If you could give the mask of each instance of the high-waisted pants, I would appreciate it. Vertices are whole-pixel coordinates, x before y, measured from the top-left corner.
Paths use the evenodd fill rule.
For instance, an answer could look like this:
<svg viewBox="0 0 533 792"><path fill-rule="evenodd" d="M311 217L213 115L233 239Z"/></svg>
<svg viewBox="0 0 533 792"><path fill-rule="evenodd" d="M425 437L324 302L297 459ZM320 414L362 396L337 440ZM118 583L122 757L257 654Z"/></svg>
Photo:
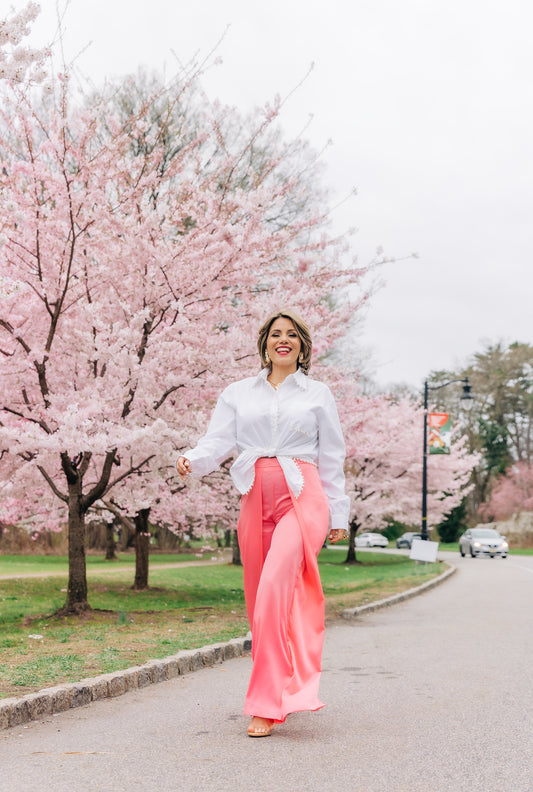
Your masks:
<svg viewBox="0 0 533 792"><path fill-rule="evenodd" d="M328 504L316 467L309 463L297 462L304 477L304 486L297 499L289 489L278 461L274 458L261 458L256 463L254 484L250 492L242 497L238 532L244 575L244 587L247 610L252 632L253 667L244 708L245 713L282 722L290 712L319 709L323 705L318 696L324 629L324 600L317 562L317 557L325 539L328 527Z"/></svg>

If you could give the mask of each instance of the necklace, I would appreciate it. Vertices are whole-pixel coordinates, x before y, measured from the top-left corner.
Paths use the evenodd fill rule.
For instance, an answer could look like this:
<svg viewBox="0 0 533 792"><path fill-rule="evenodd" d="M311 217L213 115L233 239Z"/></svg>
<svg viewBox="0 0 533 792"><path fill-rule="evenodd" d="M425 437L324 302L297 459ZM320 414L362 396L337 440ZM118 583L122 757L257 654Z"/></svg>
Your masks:
<svg viewBox="0 0 533 792"><path fill-rule="evenodd" d="M268 381L271 386L277 391L282 382L280 382L276 383L269 379Z"/></svg>

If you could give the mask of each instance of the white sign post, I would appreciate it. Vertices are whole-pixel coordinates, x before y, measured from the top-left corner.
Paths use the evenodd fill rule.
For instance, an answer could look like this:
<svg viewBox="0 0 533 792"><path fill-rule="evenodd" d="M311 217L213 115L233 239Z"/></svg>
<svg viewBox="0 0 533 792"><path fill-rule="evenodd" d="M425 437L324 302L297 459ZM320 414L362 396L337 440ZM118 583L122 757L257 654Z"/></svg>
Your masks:
<svg viewBox="0 0 533 792"><path fill-rule="evenodd" d="M420 539L414 539L411 547L410 558L414 560L428 562L436 562L438 547L438 542L429 541Z"/></svg>

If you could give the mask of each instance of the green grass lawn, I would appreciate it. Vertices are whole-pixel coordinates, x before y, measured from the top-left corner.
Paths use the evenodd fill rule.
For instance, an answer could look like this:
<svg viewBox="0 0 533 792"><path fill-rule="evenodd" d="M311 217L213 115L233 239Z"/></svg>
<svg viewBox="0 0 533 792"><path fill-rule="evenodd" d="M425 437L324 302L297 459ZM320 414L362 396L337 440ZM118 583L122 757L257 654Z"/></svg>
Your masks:
<svg viewBox="0 0 533 792"><path fill-rule="evenodd" d="M89 601L93 610L81 618L52 616L66 600L67 571L66 560L51 556L12 557L0 556L0 574L53 573L48 577L18 577L0 580L0 696L21 695L64 681L73 681L171 655L182 649L192 648L246 634L249 629L245 609L241 566L205 563L194 556L155 555L150 558L150 589L142 592L131 591L134 558L129 556L110 563L96 557L88 559ZM329 620L338 618L343 609L375 600L419 584L442 571L443 564L417 564L404 555L392 555L358 550L357 557L362 563L351 565L344 564L345 549L321 551L319 562ZM200 565L165 567L170 563L176 564L178 559L198 561Z"/></svg>

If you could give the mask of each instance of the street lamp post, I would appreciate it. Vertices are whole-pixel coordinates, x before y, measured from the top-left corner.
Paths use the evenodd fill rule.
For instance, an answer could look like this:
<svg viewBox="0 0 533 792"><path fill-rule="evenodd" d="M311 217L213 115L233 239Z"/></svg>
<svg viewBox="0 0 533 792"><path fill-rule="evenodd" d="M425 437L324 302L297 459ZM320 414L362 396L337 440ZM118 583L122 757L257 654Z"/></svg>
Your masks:
<svg viewBox="0 0 533 792"><path fill-rule="evenodd" d="M428 417L428 394L429 390L437 390L451 384L461 382L463 385L463 393L460 400L470 405L473 398L469 381L467 376L463 379L454 380L435 386L429 386L427 379L424 384L424 412L423 435L423 459L422 482L422 513L421 536L422 540L428 540L427 519L427 468L428 446L427 439Z"/></svg>

